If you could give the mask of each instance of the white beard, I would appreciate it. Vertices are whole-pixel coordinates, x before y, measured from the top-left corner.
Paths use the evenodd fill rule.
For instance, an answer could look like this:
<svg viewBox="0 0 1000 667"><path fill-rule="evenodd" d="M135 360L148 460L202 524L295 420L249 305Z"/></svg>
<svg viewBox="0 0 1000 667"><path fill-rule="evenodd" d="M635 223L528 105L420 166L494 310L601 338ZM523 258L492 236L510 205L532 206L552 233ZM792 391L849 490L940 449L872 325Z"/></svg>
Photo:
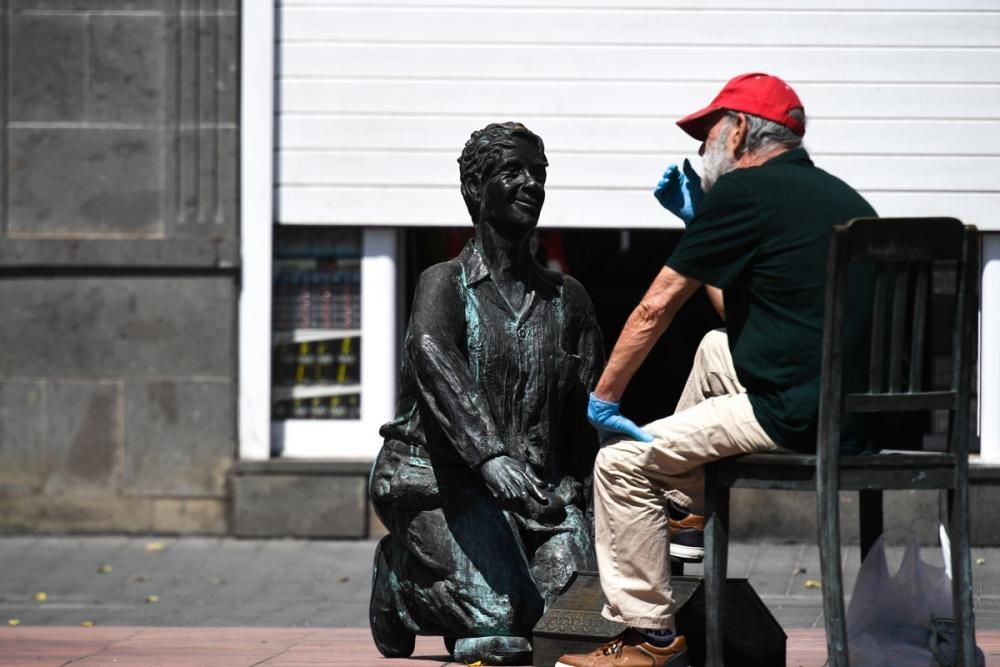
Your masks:
<svg viewBox="0 0 1000 667"><path fill-rule="evenodd" d="M706 144L702 158L703 164L702 188L704 192L708 192L721 176L736 169L737 165L735 160L727 154L725 146L729 131L727 127L718 137L714 143Z"/></svg>

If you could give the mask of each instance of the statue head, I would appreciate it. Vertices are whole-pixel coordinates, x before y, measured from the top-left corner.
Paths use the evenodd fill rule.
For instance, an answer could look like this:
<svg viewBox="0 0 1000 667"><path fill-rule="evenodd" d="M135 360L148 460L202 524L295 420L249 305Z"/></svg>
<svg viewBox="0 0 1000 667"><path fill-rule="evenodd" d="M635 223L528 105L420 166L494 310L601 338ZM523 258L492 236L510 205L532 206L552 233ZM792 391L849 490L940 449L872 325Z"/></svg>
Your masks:
<svg viewBox="0 0 1000 667"><path fill-rule="evenodd" d="M474 224L486 223L499 230L528 231L537 224L544 197L547 161L542 140L519 122L492 123L472 133L463 150L459 160L462 195Z"/></svg>

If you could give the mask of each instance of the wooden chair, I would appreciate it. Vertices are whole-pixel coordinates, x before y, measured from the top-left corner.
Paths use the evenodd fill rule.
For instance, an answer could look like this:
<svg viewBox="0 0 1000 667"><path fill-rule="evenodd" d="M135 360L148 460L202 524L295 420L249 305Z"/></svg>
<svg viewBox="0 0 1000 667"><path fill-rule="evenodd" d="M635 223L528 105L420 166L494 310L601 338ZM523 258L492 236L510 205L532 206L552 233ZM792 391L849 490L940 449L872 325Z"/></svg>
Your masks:
<svg viewBox="0 0 1000 667"><path fill-rule="evenodd" d="M708 667L721 667L723 587L726 579L730 488L816 491L825 625L830 667L849 667L839 529L839 490L859 492L862 559L883 529L882 492L888 489L938 489L947 492L953 575L954 613L958 630L957 666L974 666L974 633L969 528L968 463L969 445L972 435L970 407L976 349L979 284L979 247L976 229L949 218L908 218L900 219L858 219L833 229L828 261L816 455L756 454L717 461L706 468L706 555ZM839 453L841 417L844 413L905 413L946 410L950 413L946 449L940 452L922 451L843 456ZM845 310L858 305L846 302L847 265L856 261L874 261L876 273L868 393L842 393L842 376L843 360L842 331ZM931 269L943 265L951 267L957 282L953 313L936 314L933 319L950 327L953 360L950 387L945 390L926 389L923 370L928 335ZM898 449L894 442L870 443L876 449Z"/></svg>

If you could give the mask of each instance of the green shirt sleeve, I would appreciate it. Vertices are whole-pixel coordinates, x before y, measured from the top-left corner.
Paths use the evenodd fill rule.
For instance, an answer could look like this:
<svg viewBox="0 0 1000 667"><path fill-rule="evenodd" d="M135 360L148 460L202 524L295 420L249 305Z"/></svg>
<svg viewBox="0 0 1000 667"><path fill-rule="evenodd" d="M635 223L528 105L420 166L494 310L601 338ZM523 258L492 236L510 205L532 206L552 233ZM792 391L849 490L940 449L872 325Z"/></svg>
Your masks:
<svg viewBox="0 0 1000 667"><path fill-rule="evenodd" d="M760 246L761 238L761 221L753 195L739 180L735 173L722 176L706 195L693 219L666 264L680 274L723 289L731 287L745 270Z"/></svg>

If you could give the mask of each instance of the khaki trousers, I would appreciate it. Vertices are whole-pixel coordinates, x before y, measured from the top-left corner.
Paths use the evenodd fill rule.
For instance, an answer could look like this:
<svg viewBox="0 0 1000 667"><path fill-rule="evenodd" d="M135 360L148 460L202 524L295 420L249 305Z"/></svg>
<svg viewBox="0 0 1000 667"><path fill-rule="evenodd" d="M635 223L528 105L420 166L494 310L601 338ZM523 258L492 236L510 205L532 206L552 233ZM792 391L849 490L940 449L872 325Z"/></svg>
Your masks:
<svg viewBox="0 0 1000 667"><path fill-rule="evenodd" d="M772 451L779 448L757 422L744 387L737 380L725 330L709 331L697 350L691 372L674 414L642 427L655 438L647 443L622 438L613 440L598 452L593 479L595 514L596 550L601 580L607 603L601 614L608 619L647 629L674 629L667 509L670 500L698 515L704 512L704 464L724 457L751 452Z"/></svg>

